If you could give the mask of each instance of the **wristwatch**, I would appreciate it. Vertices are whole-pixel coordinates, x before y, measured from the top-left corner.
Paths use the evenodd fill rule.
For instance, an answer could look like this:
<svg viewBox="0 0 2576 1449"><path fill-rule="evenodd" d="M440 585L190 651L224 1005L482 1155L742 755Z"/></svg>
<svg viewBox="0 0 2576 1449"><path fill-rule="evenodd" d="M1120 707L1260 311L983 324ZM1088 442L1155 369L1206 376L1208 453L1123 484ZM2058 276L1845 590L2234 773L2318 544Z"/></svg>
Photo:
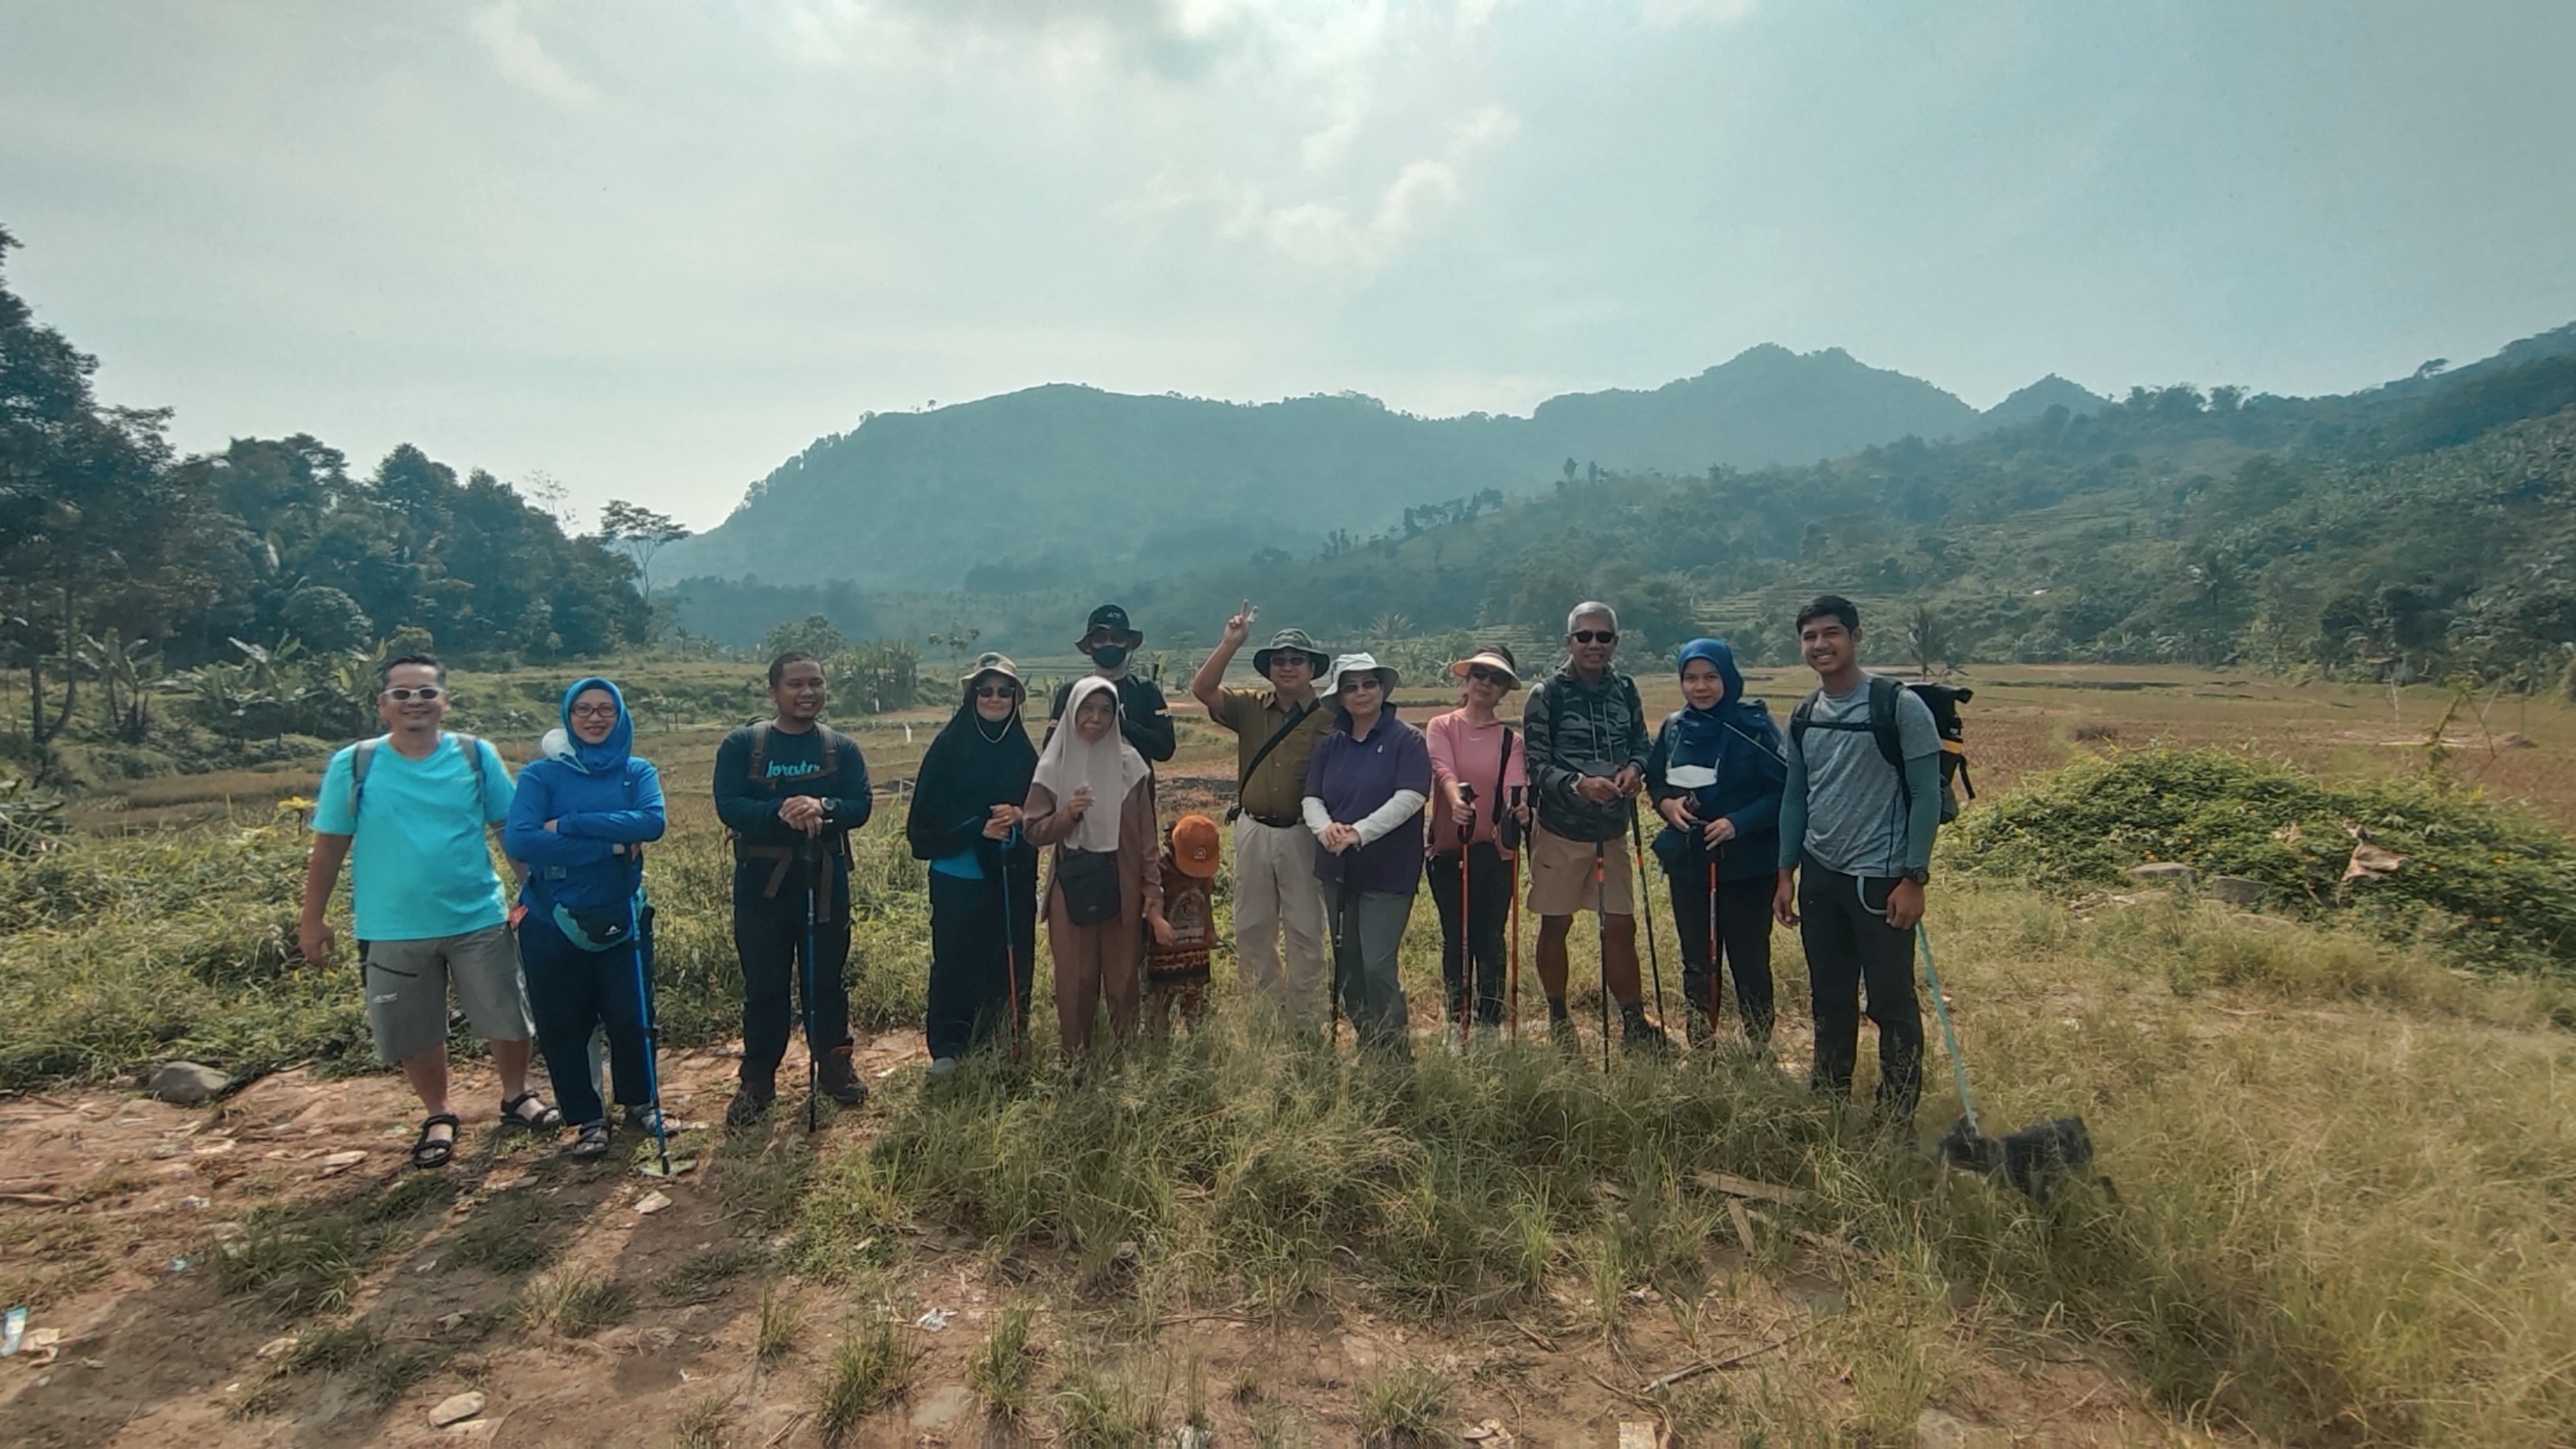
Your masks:
<svg viewBox="0 0 2576 1449"><path fill-rule="evenodd" d="M1927 886L1930 872L1926 867L1913 867L1900 871L1899 878L1921 886Z"/></svg>

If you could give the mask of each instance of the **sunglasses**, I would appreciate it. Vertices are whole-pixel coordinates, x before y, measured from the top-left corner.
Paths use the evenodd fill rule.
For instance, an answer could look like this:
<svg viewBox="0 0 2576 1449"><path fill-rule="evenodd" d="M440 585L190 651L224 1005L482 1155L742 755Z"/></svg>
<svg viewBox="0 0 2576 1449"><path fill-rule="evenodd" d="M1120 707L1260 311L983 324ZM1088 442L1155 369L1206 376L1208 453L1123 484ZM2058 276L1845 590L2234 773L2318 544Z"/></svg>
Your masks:
<svg viewBox="0 0 2576 1449"><path fill-rule="evenodd" d="M975 688L975 697L979 699L1006 699L1013 698L1017 692L1015 687L1008 685L988 685Z"/></svg>
<svg viewBox="0 0 2576 1449"><path fill-rule="evenodd" d="M422 701L434 701L442 697L446 692L442 687L433 685L418 687L390 687L383 690L386 697L398 703L407 703L416 699Z"/></svg>
<svg viewBox="0 0 2576 1449"><path fill-rule="evenodd" d="M1568 635L1572 641L1581 644L1615 644L1619 636L1617 630L1575 630Z"/></svg>
<svg viewBox="0 0 2576 1449"><path fill-rule="evenodd" d="M1478 665L1469 665L1465 675L1472 682L1488 683L1508 686L1513 682L1511 676L1486 666Z"/></svg>
<svg viewBox="0 0 2576 1449"><path fill-rule="evenodd" d="M1362 690L1378 690L1382 688L1382 680L1375 674L1352 676L1342 681L1337 688L1339 692L1346 693Z"/></svg>
<svg viewBox="0 0 2576 1449"><path fill-rule="evenodd" d="M613 702L587 705L575 705L570 712L574 718L614 718L619 711Z"/></svg>

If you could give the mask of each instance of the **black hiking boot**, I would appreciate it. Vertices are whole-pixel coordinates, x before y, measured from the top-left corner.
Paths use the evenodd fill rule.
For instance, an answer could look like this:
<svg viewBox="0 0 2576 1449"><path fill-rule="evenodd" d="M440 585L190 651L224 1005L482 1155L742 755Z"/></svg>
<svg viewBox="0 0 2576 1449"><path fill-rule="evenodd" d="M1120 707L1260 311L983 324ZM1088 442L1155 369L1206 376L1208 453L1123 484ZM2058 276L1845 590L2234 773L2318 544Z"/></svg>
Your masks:
<svg viewBox="0 0 2576 1449"><path fill-rule="evenodd" d="M758 1123L775 1099L775 1086L765 1089L746 1083L739 1087L727 1105L724 1116L726 1128L737 1130L746 1129Z"/></svg>
<svg viewBox="0 0 2576 1449"><path fill-rule="evenodd" d="M1664 1032L1648 1020L1641 1003L1621 1006L1623 1049L1636 1054L1669 1055L1672 1049L1671 1042Z"/></svg>
<svg viewBox="0 0 2576 1449"><path fill-rule="evenodd" d="M1555 1048L1570 1057L1580 1057L1582 1049L1579 1030L1568 1014L1552 1014L1549 1023L1550 1042Z"/></svg>
<svg viewBox="0 0 2576 1449"><path fill-rule="evenodd" d="M822 1091L843 1108L858 1108L867 1101L869 1093L867 1086L859 1077L853 1065L854 1046L844 1044L826 1053L819 1061L819 1079Z"/></svg>

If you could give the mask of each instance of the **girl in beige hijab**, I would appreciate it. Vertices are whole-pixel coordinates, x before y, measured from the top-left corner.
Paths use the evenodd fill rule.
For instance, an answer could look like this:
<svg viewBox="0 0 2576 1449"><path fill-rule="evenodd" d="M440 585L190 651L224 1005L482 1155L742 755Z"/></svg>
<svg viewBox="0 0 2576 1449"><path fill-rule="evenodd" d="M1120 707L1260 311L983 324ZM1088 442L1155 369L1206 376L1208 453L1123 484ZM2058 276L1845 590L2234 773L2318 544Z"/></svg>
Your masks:
<svg viewBox="0 0 2576 1449"><path fill-rule="evenodd" d="M1117 727L1117 691L1106 678L1091 676L1075 681L1066 699L1065 726L1050 737L1037 765L1023 821L1026 840L1051 852L1045 899L1062 1052L1070 1064L1090 1046L1096 1011L1105 998L1114 1032L1121 1037L1136 1030L1140 1007L1140 965L1147 928L1163 940L1170 930L1163 917L1156 810L1150 769Z"/></svg>

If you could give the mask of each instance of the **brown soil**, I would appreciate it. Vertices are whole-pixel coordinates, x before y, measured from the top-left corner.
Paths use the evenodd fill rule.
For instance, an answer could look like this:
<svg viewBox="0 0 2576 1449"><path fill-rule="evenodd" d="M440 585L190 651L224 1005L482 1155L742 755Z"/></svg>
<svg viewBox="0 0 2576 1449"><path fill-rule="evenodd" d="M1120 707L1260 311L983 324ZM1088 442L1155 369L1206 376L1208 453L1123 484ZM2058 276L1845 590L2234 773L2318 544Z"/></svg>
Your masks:
<svg viewBox="0 0 2576 1449"><path fill-rule="evenodd" d="M343 1317L378 1334L377 1364L409 1358L418 1368L379 1397L380 1366L271 1378L281 1338L310 1323L220 1290L210 1257L256 1207L320 1210L405 1182L415 1106L394 1078L322 1081L291 1071L255 1083L222 1105L189 1110L106 1090L0 1100L0 1280L29 1286L35 1326L60 1330L54 1357L0 1360L0 1441L12 1445L664 1444L693 1410L722 1420L724 1444L785 1447L821 1441L811 1410L830 1347L856 1302L758 1268L692 1293L672 1290L673 1271L718 1249L771 1247L761 1228L731 1218L703 1170L665 1181L634 1172L621 1146L607 1164L583 1165L492 1123L497 1092L486 1070L460 1067L456 1099L470 1126L446 1178L457 1192L425 1231L369 1270ZM1453 1430L1475 1444L1621 1444L1620 1424L1655 1424L1640 1390L1655 1377L1703 1360L1721 1364L1698 1381L1831 1404L1849 1397L1848 1376L1812 1330L1841 1303L1823 1262L1776 1279L1746 1270L1733 1243L1711 1245L1714 1290L1691 1311L1638 1297L1615 1339L1579 1328L1573 1300L1444 1328L1383 1319L1352 1303L1318 1302L1283 1320L1216 1311L1167 1316L1119 1358L1135 1382L1168 1385L1165 1424L1177 1423L1195 1376L1220 1444L1253 1442L1255 1415L1322 1445L1358 1443L1357 1387L1399 1365L1429 1366L1447 1382ZM965 1389L967 1364L1004 1306L1036 1304L1042 1345L1122 1342L1117 1305L1040 1294L1050 1265L989 1256L975 1238L924 1223L886 1280L892 1307L906 1324L943 1309L945 1328L901 1330L918 1355L906 1400L865 1420L846 1442L873 1446L1048 1442L1043 1426L1014 1435ZM2037 1343L2021 1363L1986 1363L1917 1427L1924 1443L2137 1444L2176 1437L2100 1361L2068 1344ZM625 1317L585 1338L567 1338L499 1312L532 1281L573 1273L603 1274L633 1294ZM548 1263L516 1272L446 1262L477 1222L515 1213L552 1248ZM676 1054L665 1087L674 1120L715 1123L732 1085L729 1052ZM754 1361L763 1287L800 1299L806 1325L795 1349L767 1367ZM862 1047L872 1077L920 1062L918 1037L889 1033ZM431 1407L470 1389L486 1395L481 1414L450 1429L431 1427ZM783 1093L766 1131L801 1137L801 1103ZM826 1113L826 1135L866 1133L868 1115ZM675 1139L687 1157L712 1145L704 1125ZM672 1202L647 1216L634 1207L656 1191ZM355 1149L367 1155L345 1170L324 1163ZM266 1412L244 1414L245 1396L267 1397Z"/></svg>

